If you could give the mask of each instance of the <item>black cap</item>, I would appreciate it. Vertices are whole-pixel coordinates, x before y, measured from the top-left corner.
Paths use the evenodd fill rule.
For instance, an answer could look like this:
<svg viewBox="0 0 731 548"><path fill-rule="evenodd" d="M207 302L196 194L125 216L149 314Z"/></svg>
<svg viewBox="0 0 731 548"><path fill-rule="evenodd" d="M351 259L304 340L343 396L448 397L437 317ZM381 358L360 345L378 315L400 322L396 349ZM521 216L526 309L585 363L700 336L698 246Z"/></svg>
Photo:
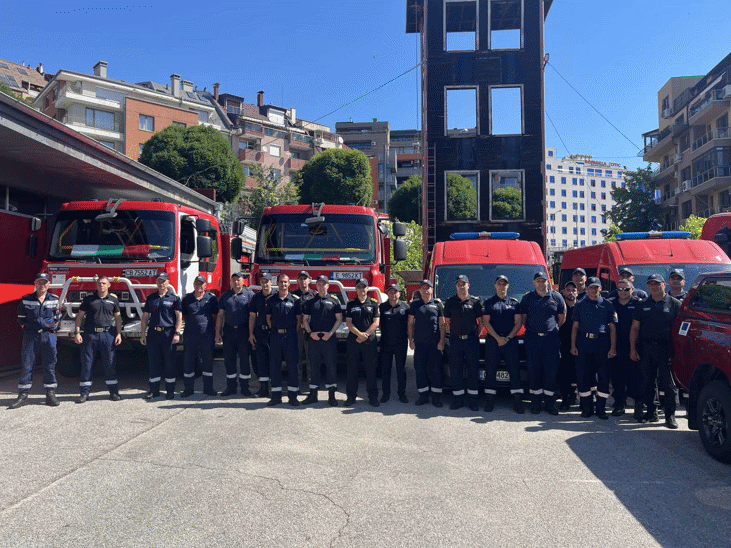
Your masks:
<svg viewBox="0 0 731 548"><path fill-rule="evenodd" d="M469 280L467 276L463 274L461 274L457 276L455 282L460 282L469 283Z"/></svg>
<svg viewBox="0 0 731 548"><path fill-rule="evenodd" d="M431 281L427 279L425 279L420 282L419 287L423 286L421 285L426 285L433 288L433 285Z"/></svg>
<svg viewBox="0 0 731 548"><path fill-rule="evenodd" d="M665 281L661 274L652 274L648 276L647 280L648 284L651 281L659 282L661 283L665 283Z"/></svg>
<svg viewBox="0 0 731 548"><path fill-rule="evenodd" d="M507 283L509 283L509 279L505 275L501 274L502 275L498 275L495 281L495 283L496 283L501 280L503 280Z"/></svg>
<svg viewBox="0 0 731 548"><path fill-rule="evenodd" d="M156 279L170 280L169 279L169 277L167 273L166 272L162 272L158 274Z"/></svg>
<svg viewBox="0 0 731 548"><path fill-rule="evenodd" d="M392 284L388 286L387 291L387 292L391 290L395 290L399 292L401 292L401 289L399 285L397 284Z"/></svg>
<svg viewBox="0 0 731 548"><path fill-rule="evenodd" d="M619 273L620 275L624 272L628 273L630 276L634 276L634 274L632 270L629 268L623 267L619 269Z"/></svg>
<svg viewBox="0 0 731 548"><path fill-rule="evenodd" d="M572 276L578 273L584 275L586 275L586 271L582 268L578 267L580 268L575 268L572 273Z"/></svg>
<svg viewBox="0 0 731 548"><path fill-rule="evenodd" d="M238 271L234 272L233 271L231 275L232 279L234 277L244 278L244 274L242 272Z"/></svg>
<svg viewBox="0 0 731 548"><path fill-rule="evenodd" d="M35 280L42 280L49 281L50 283L50 278L48 274L46 273L38 273L35 278Z"/></svg>
<svg viewBox="0 0 731 548"><path fill-rule="evenodd" d="M601 281L596 277L589 277L587 280L586 286L589 287L596 286L601 287Z"/></svg>
<svg viewBox="0 0 731 548"><path fill-rule="evenodd" d="M369 286L369 283L367 279L365 278L359 278L356 283L356 287L363 285L367 287Z"/></svg>
<svg viewBox="0 0 731 548"><path fill-rule="evenodd" d="M576 283L570 280L564 284L564 288L571 286L575 288L577 288L577 287Z"/></svg>
<svg viewBox="0 0 731 548"><path fill-rule="evenodd" d="M548 280L548 277L546 273L542 271L538 271L534 274L533 279L534 280L541 278L547 280Z"/></svg>
<svg viewBox="0 0 731 548"><path fill-rule="evenodd" d="M318 276L316 281L318 282L323 281L327 283L329 283L329 279L327 275L322 274Z"/></svg>
<svg viewBox="0 0 731 548"><path fill-rule="evenodd" d="M684 277L683 271L680 269L674 269L670 272L669 277L675 276L673 275L678 276L682 279L686 279Z"/></svg>
<svg viewBox="0 0 731 548"><path fill-rule="evenodd" d="M195 277L194 282L199 282L206 283L207 281L205 277L201 275L199 275Z"/></svg>
<svg viewBox="0 0 731 548"><path fill-rule="evenodd" d="M303 270L299 272L298 277L298 278L302 277L311 278L310 274L307 271Z"/></svg>
<svg viewBox="0 0 731 548"><path fill-rule="evenodd" d="M270 281L274 279L274 278L271 273L267 272L263 272L260 276L260 279L263 280L268 280Z"/></svg>

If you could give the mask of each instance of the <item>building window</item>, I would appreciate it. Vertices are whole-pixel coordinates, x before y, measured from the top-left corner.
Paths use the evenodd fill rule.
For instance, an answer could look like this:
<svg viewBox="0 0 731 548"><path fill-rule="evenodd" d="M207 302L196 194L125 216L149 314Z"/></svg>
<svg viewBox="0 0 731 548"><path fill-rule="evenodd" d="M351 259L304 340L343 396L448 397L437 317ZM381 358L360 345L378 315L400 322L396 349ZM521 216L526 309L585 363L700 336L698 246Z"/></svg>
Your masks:
<svg viewBox="0 0 731 548"><path fill-rule="evenodd" d="M573 210L577 210L578 208L578 204L575 202L572 203L572 208Z"/></svg>
<svg viewBox="0 0 731 548"><path fill-rule="evenodd" d="M523 220L525 216L524 213L524 172L521 170L501 170L490 172L490 221L503 220Z"/></svg>
<svg viewBox="0 0 731 548"><path fill-rule="evenodd" d="M196 111L198 116L198 120L200 124L208 123L209 121L209 113L204 111Z"/></svg>
<svg viewBox="0 0 731 548"><path fill-rule="evenodd" d="M185 128L187 127L185 123L174 121L171 124L172 126Z"/></svg>
<svg viewBox="0 0 731 548"><path fill-rule="evenodd" d="M578 191L574 190L572 192L572 197L576 198L577 196L578 198Z"/></svg>
<svg viewBox="0 0 731 548"><path fill-rule="evenodd" d="M280 181L281 179L281 172L280 170L275 168L271 168L270 170L270 174L272 178L276 181Z"/></svg>
<svg viewBox="0 0 731 548"><path fill-rule="evenodd" d="M567 192L566 189L561 189L561 195L562 197L566 197L567 196Z"/></svg>
<svg viewBox="0 0 731 548"><path fill-rule="evenodd" d="M562 247L567 247L568 244L566 239L563 239L562 242Z"/></svg>
<svg viewBox="0 0 731 548"><path fill-rule="evenodd" d="M555 221L555 220L556 217L554 213L550 214L549 218L551 221Z"/></svg>
<svg viewBox="0 0 731 548"><path fill-rule="evenodd" d="M556 241L555 239L551 239L550 241L550 245L553 247L557 246L556 245Z"/></svg>
<svg viewBox="0 0 731 548"><path fill-rule="evenodd" d="M142 144L139 144L138 155L138 157L141 156L144 148L144 143L140 143Z"/></svg>
<svg viewBox="0 0 731 548"><path fill-rule="evenodd" d="M580 244L582 247L586 245L586 244L585 240L581 240L581 243Z"/></svg>
<svg viewBox="0 0 731 548"><path fill-rule="evenodd" d="M606 188L606 181L604 180L601 181L601 186L602 188Z"/></svg>
<svg viewBox="0 0 731 548"><path fill-rule="evenodd" d="M281 147L278 145L270 145L270 149L269 151L270 155L276 157L280 157L281 155Z"/></svg>
<svg viewBox="0 0 731 548"><path fill-rule="evenodd" d="M591 223L595 223L597 222L596 219L597 219L596 216L591 216Z"/></svg>
<svg viewBox="0 0 731 548"><path fill-rule="evenodd" d="M562 214L561 216L561 220L562 222L566 222L567 220L567 216L566 214Z"/></svg>
<svg viewBox="0 0 731 548"><path fill-rule="evenodd" d="M585 205L583 202L579 204L579 209L583 211L585 209Z"/></svg>
<svg viewBox="0 0 731 548"><path fill-rule="evenodd" d="M98 142L109 148L114 150L115 148L115 143L111 141L102 140L98 140ZM140 147L140 151L142 150Z"/></svg>
<svg viewBox="0 0 731 548"><path fill-rule="evenodd" d="M590 180L590 185L591 187L595 187L596 185L596 181L593 179Z"/></svg>
<svg viewBox="0 0 731 548"><path fill-rule="evenodd" d="M355 149L363 151L367 151L371 149L373 145L371 141L353 141L347 143L347 146L352 149Z"/></svg>
<svg viewBox="0 0 731 548"><path fill-rule="evenodd" d="M578 215L573 215L572 221L575 223L578 222Z"/></svg>
<svg viewBox="0 0 731 548"><path fill-rule="evenodd" d="M574 167L573 166L569 166L568 171L569 169L569 173L573 174L574 170Z"/></svg>
<svg viewBox="0 0 731 548"><path fill-rule="evenodd" d="M555 226L551 226L550 228L549 226L549 231L550 233L554 233L556 232L556 228Z"/></svg>
<svg viewBox="0 0 731 548"><path fill-rule="evenodd" d="M572 185L577 185L577 178L572 178Z"/></svg>
<svg viewBox="0 0 731 548"><path fill-rule="evenodd" d="M555 196L555 190L554 188L550 188L549 191L549 195L551 196Z"/></svg>
<svg viewBox="0 0 731 548"><path fill-rule="evenodd" d="M551 208L555 208L555 201L550 201L549 203L549 207Z"/></svg>
<svg viewBox="0 0 731 548"><path fill-rule="evenodd" d="M478 35L477 31L478 9L478 2L474 0L470 1L458 0L445 0L444 19L445 36L444 37L444 51L474 51L478 49Z"/></svg>
<svg viewBox="0 0 731 548"><path fill-rule="evenodd" d="M114 131L116 131L115 117L114 113L89 108L85 108L85 121L87 126Z"/></svg>
<svg viewBox="0 0 731 548"><path fill-rule="evenodd" d="M612 171L610 170L605 170L605 176L610 177L612 177Z"/></svg>
<svg viewBox="0 0 731 548"><path fill-rule="evenodd" d="M591 204L591 209L592 211L596 211L596 204Z"/></svg>
<svg viewBox="0 0 731 548"><path fill-rule="evenodd" d="M552 156L554 155L552 150L549 150L548 152L548 156L550 157L554 157Z"/></svg>
<svg viewBox="0 0 731 548"><path fill-rule="evenodd" d="M154 117L141 114L139 116L139 130L154 132Z"/></svg>
<svg viewBox="0 0 731 548"><path fill-rule="evenodd" d="M566 184L566 177L561 177L561 184Z"/></svg>
<svg viewBox="0 0 731 548"><path fill-rule="evenodd" d="M579 180L579 186L584 186L584 180L585 179L581 178Z"/></svg>
<svg viewBox="0 0 731 548"><path fill-rule="evenodd" d="M567 203L565 202L561 202L561 209L566 209L567 205Z"/></svg>
<svg viewBox="0 0 731 548"><path fill-rule="evenodd" d="M602 192L601 194L601 198L602 200L606 200L606 192Z"/></svg>
<svg viewBox="0 0 731 548"><path fill-rule="evenodd" d="M550 170L551 169L551 165L549 164L547 164L546 167L547 170Z"/></svg>
<svg viewBox="0 0 731 548"><path fill-rule="evenodd" d="M550 177L549 175L549 182L551 183L555 183L555 178L552 174Z"/></svg>
<svg viewBox="0 0 731 548"><path fill-rule="evenodd" d="M590 194L591 199L596 199L596 192L592 191Z"/></svg>
<svg viewBox="0 0 731 548"><path fill-rule="evenodd" d="M572 230L574 235L577 235L578 232L577 227L573 227Z"/></svg>
<svg viewBox="0 0 731 548"><path fill-rule="evenodd" d="M476 87L455 88L446 87L445 92L445 135L451 137L474 136L478 134L478 103L477 99L478 95Z"/></svg>
<svg viewBox="0 0 731 548"><path fill-rule="evenodd" d="M563 226L565 227L561 227L562 234L567 234L567 227Z"/></svg>
<svg viewBox="0 0 731 548"><path fill-rule="evenodd" d="M489 5L489 19L490 39L489 48L493 50L504 49L522 49L522 0L490 0Z"/></svg>
<svg viewBox="0 0 731 548"><path fill-rule="evenodd" d="M585 221L585 216L583 215L582 214L579 218L579 222L584 223Z"/></svg>
<svg viewBox="0 0 731 548"><path fill-rule="evenodd" d="M602 216L602 223L605 224L607 223L606 217L604 216Z"/></svg>
<svg viewBox="0 0 731 548"><path fill-rule="evenodd" d="M490 87L490 133L493 135L519 135L523 133L522 100L522 87Z"/></svg>
<svg viewBox="0 0 731 548"><path fill-rule="evenodd" d="M584 191L580 191L579 193L579 197L584 199L585 195Z"/></svg>
<svg viewBox="0 0 731 548"><path fill-rule="evenodd" d="M595 228L591 228L591 234L594 236L598 235L597 234L597 229Z"/></svg>
<svg viewBox="0 0 731 548"><path fill-rule="evenodd" d="M586 228L582 227L580 229L580 235L585 235L585 229Z"/></svg>
<svg viewBox="0 0 731 548"><path fill-rule="evenodd" d="M247 177L250 176L250 168L248 165L244 165L243 168L244 172Z"/></svg>
<svg viewBox="0 0 731 548"><path fill-rule="evenodd" d="M479 206L477 197L479 196L479 172L445 172L445 200L446 204L445 213L445 219L448 221L475 221L479 219Z"/></svg>

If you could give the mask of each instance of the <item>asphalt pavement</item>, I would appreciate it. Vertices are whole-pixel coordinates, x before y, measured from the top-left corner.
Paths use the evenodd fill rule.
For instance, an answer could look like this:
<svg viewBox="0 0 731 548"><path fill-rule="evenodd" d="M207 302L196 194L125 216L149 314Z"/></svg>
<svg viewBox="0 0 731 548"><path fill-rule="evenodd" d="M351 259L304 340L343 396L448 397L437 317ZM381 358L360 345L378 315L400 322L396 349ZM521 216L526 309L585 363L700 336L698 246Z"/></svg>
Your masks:
<svg viewBox="0 0 731 548"><path fill-rule="evenodd" d="M90 400L82 405L72 403L79 393L76 380L60 378L58 409L43 405L42 374L36 373L30 404L16 410L0 410L0 547L33 546L157 547L224 546L371 547L476 546L591 546L598 545L706 547L731 546L731 467L714 461L703 450L697 432L687 430L684 411L679 411L680 430L670 431L659 425L636 425L629 415L604 421L580 418L577 408L558 416L515 414L506 395L500 398L494 412L451 411L446 407L415 406L416 390L409 359L409 405L392 400L375 409L360 399L354 407L343 407L344 393L337 393L341 405L331 409L324 400L309 407L266 407L267 399L206 397L199 392L189 399L145 401L146 371L124 371L120 376L122 402L108 401L103 378L96 375ZM7 406L15 399L17 375L0 379L0 404ZM216 363L217 388L225 384L221 362Z"/></svg>

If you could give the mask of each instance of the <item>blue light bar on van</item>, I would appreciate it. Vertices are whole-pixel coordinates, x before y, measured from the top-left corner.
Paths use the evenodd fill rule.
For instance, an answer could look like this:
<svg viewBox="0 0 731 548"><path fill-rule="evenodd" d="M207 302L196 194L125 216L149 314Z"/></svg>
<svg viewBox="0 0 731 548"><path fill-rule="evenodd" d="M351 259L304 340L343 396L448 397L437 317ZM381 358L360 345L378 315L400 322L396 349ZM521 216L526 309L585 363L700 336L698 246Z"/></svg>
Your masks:
<svg viewBox="0 0 731 548"><path fill-rule="evenodd" d="M620 233L616 234L617 240L626 240L649 239L689 239L692 233L685 231L650 231L648 232L636 232Z"/></svg>
<svg viewBox="0 0 731 548"><path fill-rule="evenodd" d="M520 233L514 232L463 232L459 233L451 233L450 238L455 240L474 239L513 239L517 240L520 236Z"/></svg>

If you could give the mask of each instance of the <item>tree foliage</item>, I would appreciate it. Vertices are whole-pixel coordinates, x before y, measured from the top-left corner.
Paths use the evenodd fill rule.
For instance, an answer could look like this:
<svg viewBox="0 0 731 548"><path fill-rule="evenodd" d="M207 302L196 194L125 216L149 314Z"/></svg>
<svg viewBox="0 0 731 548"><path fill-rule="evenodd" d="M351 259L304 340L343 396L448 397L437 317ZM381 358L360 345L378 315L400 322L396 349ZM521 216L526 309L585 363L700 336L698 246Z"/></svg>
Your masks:
<svg viewBox="0 0 731 548"><path fill-rule="evenodd" d="M691 214L689 218L687 218L684 224L679 226L679 230L683 231L687 231L691 233L691 239L700 239L703 227L707 219L702 217L699 217L693 214Z"/></svg>
<svg viewBox="0 0 731 548"><path fill-rule="evenodd" d="M212 188L216 190L217 200L223 202L230 202L237 199L245 181L245 174L241 163L235 156L228 141L215 128L197 125L188 128L169 126L163 130L154 134L144 145L139 161L157 171L191 188Z"/></svg>
<svg viewBox="0 0 731 548"><path fill-rule="evenodd" d="M357 150L329 149L316 155L305 163L299 173L299 184L300 202L305 204L314 203L345 204L354 203L358 205L370 206L372 202L373 190L372 186L369 161L363 152Z"/></svg>
<svg viewBox="0 0 731 548"><path fill-rule="evenodd" d="M421 218L421 208L422 180L421 176L415 174L410 177L396 189L388 203L388 212L391 219L407 223L412 222L418 223Z"/></svg>
<svg viewBox="0 0 731 548"><path fill-rule="evenodd" d="M406 234L404 238L407 243L407 256L406 260L394 263L393 246L391 248L391 254L392 274L399 270L422 270L422 227L414 221L410 221L406 223ZM401 279L403 285L405 280Z"/></svg>
<svg viewBox="0 0 731 548"><path fill-rule="evenodd" d="M512 187L506 187L502 188L497 188L493 191L492 198L492 219L521 219L523 214L522 207L522 194L520 190Z"/></svg>
<svg viewBox="0 0 731 548"><path fill-rule="evenodd" d="M604 242L613 242L617 240L615 235L622 232L619 226L615 224L611 224L609 228L604 236Z"/></svg>
<svg viewBox="0 0 731 548"><path fill-rule="evenodd" d="M619 186L612 190L611 194L616 204L615 208L606 214L614 224L618 225L622 232L658 230L662 225L662 215L660 206L655 200L655 192L652 180L652 170L649 165L645 168L640 168L636 171L625 171L624 175L625 183L624 189Z"/></svg>
<svg viewBox="0 0 731 548"><path fill-rule="evenodd" d="M470 180L456 173L447 173L447 218L450 220L473 220L477 218L477 195L476 188Z"/></svg>

